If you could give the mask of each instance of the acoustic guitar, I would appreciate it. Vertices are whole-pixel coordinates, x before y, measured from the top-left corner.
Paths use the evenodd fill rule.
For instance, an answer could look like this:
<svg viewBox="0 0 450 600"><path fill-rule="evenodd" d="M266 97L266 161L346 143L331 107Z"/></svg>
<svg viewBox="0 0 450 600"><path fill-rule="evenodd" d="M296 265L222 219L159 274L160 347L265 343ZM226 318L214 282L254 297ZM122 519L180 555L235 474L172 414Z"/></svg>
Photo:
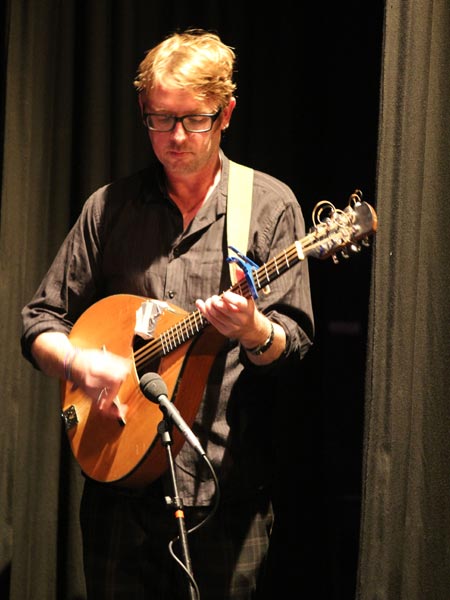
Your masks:
<svg viewBox="0 0 450 600"><path fill-rule="evenodd" d="M134 295L118 294L102 299L87 309L74 324L70 334L71 343L80 348L102 348L132 360L133 369L120 388L117 400L127 404L126 421L117 421L103 416L94 402L70 382L62 382L62 417L73 454L83 472L90 478L100 482L135 488L143 487L158 478L167 468L166 452L159 439L158 426L163 417L158 405L148 400L140 390L139 380L145 372L157 372L167 385L169 399L173 402L188 425L192 424L200 404L211 367L225 339L214 327L210 326L198 310L189 313L172 304ZM361 199L361 193L358 189L351 197L348 206L343 210L338 210L328 201L319 202L313 210L313 225L308 234L258 268L255 263L245 276L229 289L245 297L249 297L268 287L270 283L308 257L323 259L331 256L336 263L338 251L345 256L369 243L369 236L375 233L377 226L377 216L373 207ZM179 431L173 430L172 451L175 457L185 440ZM145 325L144 335L136 330L143 320Z"/></svg>

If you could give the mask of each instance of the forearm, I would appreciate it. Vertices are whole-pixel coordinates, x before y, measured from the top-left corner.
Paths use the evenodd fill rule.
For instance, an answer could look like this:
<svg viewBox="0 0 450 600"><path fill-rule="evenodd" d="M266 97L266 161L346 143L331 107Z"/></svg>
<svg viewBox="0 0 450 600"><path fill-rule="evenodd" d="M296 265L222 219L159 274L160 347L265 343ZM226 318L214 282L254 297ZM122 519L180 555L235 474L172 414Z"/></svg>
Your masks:
<svg viewBox="0 0 450 600"><path fill-rule="evenodd" d="M41 371L47 375L61 379L71 381L96 403L99 409L104 411L109 417L125 419L126 407L120 404L117 395L122 384L130 371L131 365L129 359L98 349L85 349L81 350L73 346L66 334L59 332L44 332L34 340L31 350L34 358Z"/></svg>
<svg viewBox="0 0 450 600"><path fill-rule="evenodd" d="M37 364L43 373L49 376L64 379L66 376L67 364L67 360L74 349L67 335L61 332L52 332L48 331L40 334L34 341L31 348L32 354Z"/></svg>

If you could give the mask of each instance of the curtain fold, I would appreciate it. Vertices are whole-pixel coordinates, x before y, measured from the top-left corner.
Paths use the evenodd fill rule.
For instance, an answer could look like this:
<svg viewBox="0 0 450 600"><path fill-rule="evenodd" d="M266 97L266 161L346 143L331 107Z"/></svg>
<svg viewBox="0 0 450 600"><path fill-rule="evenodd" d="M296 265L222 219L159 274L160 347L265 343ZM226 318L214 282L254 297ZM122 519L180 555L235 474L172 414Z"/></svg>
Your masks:
<svg viewBox="0 0 450 600"><path fill-rule="evenodd" d="M59 413L59 391L57 383L42 377L22 359L19 344L21 327L20 308L32 294L67 230L69 221L72 133L67 115L71 112L73 93L71 75L66 66L73 63L73 4L56 2L29 4L26 12L19 3L10 2L7 40L8 56L6 79L4 153L2 192L1 258L1 312L7 343L1 350L1 376L4 406L0 427L1 461L0 507L9 512L7 536L2 535L1 573L10 572L10 598L53 598L59 589L58 597L73 598L81 597L84 591L79 566L57 568L71 556L79 556L78 516L76 511L77 473L64 454ZM67 573L67 577L77 579L74 595L65 594L63 582L57 580L57 573Z"/></svg>
<svg viewBox="0 0 450 600"><path fill-rule="evenodd" d="M366 398L365 453L358 594L359 600L448 600L450 587L450 512L449 508L450 482L449 390L450 384L450 283L448 234L450 225L450 5L447 1L396 0L386 3L380 116L377 203L380 224L376 242L372 278Z"/></svg>

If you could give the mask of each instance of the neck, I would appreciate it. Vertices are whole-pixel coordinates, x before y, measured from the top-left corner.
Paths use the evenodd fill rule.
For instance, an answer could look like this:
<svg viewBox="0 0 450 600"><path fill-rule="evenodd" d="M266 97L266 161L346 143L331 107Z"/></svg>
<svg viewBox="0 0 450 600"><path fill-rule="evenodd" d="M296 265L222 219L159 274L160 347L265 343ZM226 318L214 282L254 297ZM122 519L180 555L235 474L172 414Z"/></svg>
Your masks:
<svg viewBox="0 0 450 600"><path fill-rule="evenodd" d="M185 175L181 176L171 175L167 177L167 189L170 196L182 213L185 227L187 226L207 199L220 179L221 169L220 159L218 158L215 164L207 167L203 171L187 176Z"/></svg>

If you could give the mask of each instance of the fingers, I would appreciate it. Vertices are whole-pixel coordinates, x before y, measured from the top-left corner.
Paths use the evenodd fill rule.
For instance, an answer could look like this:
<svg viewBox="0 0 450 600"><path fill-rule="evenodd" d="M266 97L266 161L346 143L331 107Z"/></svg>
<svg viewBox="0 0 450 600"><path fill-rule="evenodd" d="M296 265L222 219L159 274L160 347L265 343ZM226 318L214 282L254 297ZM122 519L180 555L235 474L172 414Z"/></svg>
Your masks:
<svg viewBox="0 0 450 600"><path fill-rule="evenodd" d="M120 387L127 377L131 370L131 360L116 355L105 350L86 349L79 353L80 358L77 364L77 384L92 400L101 411L110 411L113 403L119 393Z"/></svg>
<svg viewBox="0 0 450 600"><path fill-rule="evenodd" d="M231 338L241 335L245 329L254 325L256 308L253 299L244 297L228 290L220 296L214 295L204 301L197 299L196 306L209 322L223 334Z"/></svg>
<svg viewBox="0 0 450 600"><path fill-rule="evenodd" d="M213 295L204 301L200 299L196 301L196 305L205 316L211 315L217 317L221 314L227 316L231 314L240 312L247 313L252 313L254 309L254 302L252 298L246 298L227 290L221 296Z"/></svg>
<svg viewBox="0 0 450 600"><path fill-rule="evenodd" d="M99 407L101 411L103 407L104 407L108 393L108 389L109 388L105 387L101 389L96 401L96 402Z"/></svg>
<svg viewBox="0 0 450 600"><path fill-rule="evenodd" d="M105 414L105 416L118 420L121 425L126 425L126 416L128 408L127 404L121 403L119 397L111 392L107 387L100 389L96 404L99 410Z"/></svg>

